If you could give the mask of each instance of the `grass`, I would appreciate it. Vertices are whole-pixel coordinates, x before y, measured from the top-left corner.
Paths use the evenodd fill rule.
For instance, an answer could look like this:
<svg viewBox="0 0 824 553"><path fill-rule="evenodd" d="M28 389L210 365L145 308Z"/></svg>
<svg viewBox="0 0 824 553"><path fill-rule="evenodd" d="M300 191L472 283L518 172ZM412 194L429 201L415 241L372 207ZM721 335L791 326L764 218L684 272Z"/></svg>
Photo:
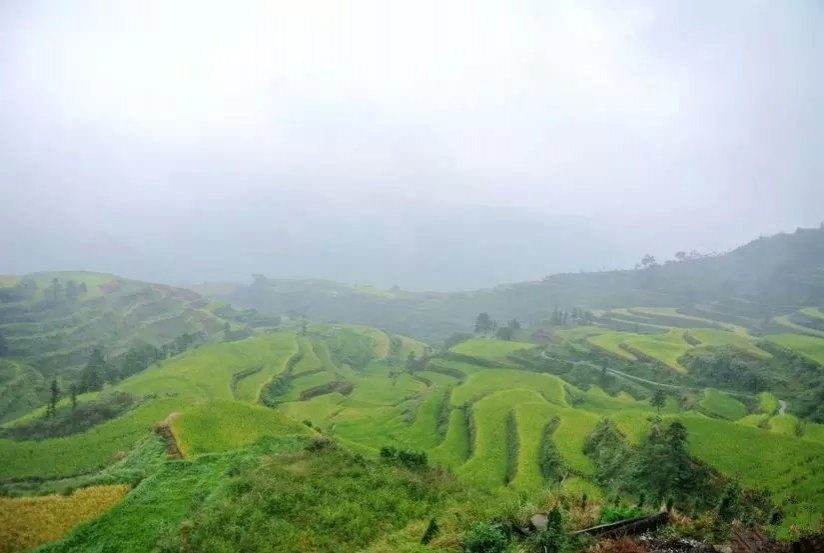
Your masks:
<svg viewBox="0 0 824 553"><path fill-rule="evenodd" d="M202 402L172 418L171 427L181 451L185 457L206 453L224 452L250 445L264 437L295 435L310 435L315 433L305 426L277 411L256 405L250 405L234 401L219 400Z"/></svg>
<svg viewBox="0 0 824 553"><path fill-rule="evenodd" d="M494 490L505 487L509 455L507 449L506 418L509 412L514 406L527 402L541 402L542 398L537 392L526 390L506 390L493 393L476 402L470 407L474 425L474 441L472 445L472 454L465 464L456 471L461 477L481 489Z"/></svg>
<svg viewBox="0 0 824 553"><path fill-rule="evenodd" d="M712 388L705 389L705 397L698 404L702 410L713 416L733 421L740 419L747 415L748 411L747 407L742 403L730 396Z"/></svg>
<svg viewBox="0 0 824 553"><path fill-rule="evenodd" d="M702 328L695 328L688 331L690 335L697 339L703 346L718 346L729 345L740 349L756 357L762 358L768 358L772 356L768 353L756 346L757 338L746 335L719 330Z"/></svg>
<svg viewBox="0 0 824 553"><path fill-rule="evenodd" d="M531 343L506 341L491 339L475 338L460 343L452 347L450 351L460 355L472 357L479 359L492 361L497 363L512 364L507 355L518 350L531 349L536 346Z"/></svg>
<svg viewBox="0 0 824 553"><path fill-rule="evenodd" d="M708 418L697 414L689 414L679 417L689 431L689 452L728 476L737 476L744 487L769 489L774 500L782 506L786 514L782 527L786 529L793 523L805 528L815 528L819 519L813 514L824 512L824 468L820 461L824 455L824 445L774 433L751 427Z"/></svg>
<svg viewBox="0 0 824 553"><path fill-rule="evenodd" d="M471 402L487 394L502 390L513 389L533 390L541 394L546 400L561 406L567 405L565 385L561 379L551 375L506 369L486 369L473 374L462 384L454 389L452 395L452 405L461 406Z"/></svg>
<svg viewBox="0 0 824 553"><path fill-rule="evenodd" d="M679 358L684 355L691 346L684 340L684 329L672 329L662 335L636 335L628 338L625 342L627 345L642 352L646 355L658 360L669 367L679 372L685 372L684 367L679 363Z"/></svg>
<svg viewBox="0 0 824 553"><path fill-rule="evenodd" d="M451 468L456 468L463 464L469 456L471 447L469 427L465 411L461 409L454 409L450 412L447 430L444 440L437 446L430 451L430 456L435 463Z"/></svg>
<svg viewBox="0 0 824 553"><path fill-rule="evenodd" d="M620 347L628 336L632 334L613 331L608 331L598 335L593 335L588 338L588 342L598 347L611 354L633 361L637 360L636 356Z"/></svg>
<svg viewBox="0 0 824 553"><path fill-rule="evenodd" d="M224 480L227 469L232 465L233 456L202 456L193 460L168 463L156 474L146 479L119 504L98 518L80 526L65 538L40 549L37 553L68 553L78 551L97 553L124 551L153 551L165 536L176 533L181 522L191 517L205 497Z"/></svg>
<svg viewBox="0 0 824 553"><path fill-rule="evenodd" d="M761 392L758 397L759 402L758 407L759 412L764 414L771 415L777 412L780 406L779 401L772 393L766 392Z"/></svg>
<svg viewBox="0 0 824 553"><path fill-rule="evenodd" d="M250 365L250 368L258 366L262 369L252 373L238 380L234 390L234 395L236 399L249 402L257 402L263 387L274 377L282 373L289 358L298 353L298 343L295 335L289 334L274 334L267 337L267 353L261 358L257 358L253 361L259 365Z"/></svg>
<svg viewBox="0 0 824 553"><path fill-rule="evenodd" d="M768 335L766 339L777 344L782 347L793 350L813 360L820 364L824 364L824 339L815 337L795 334L780 334L776 335Z"/></svg>
<svg viewBox="0 0 824 553"><path fill-rule="evenodd" d="M27 549L56 540L81 522L94 518L121 501L130 488L127 484L86 487L75 491L69 495L51 495L36 497L0 498L0 553L10 553Z"/></svg>
<svg viewBox="0 0 824 553"><path fill-rule="evenodd" d="M365 461L359 462L350 454L338 448L330 447L317 452L305 451L264 457L258 465L241 469L238 475L226 481L214 490L212 500L207 502L192 520L186 541L194 551L211 552L233 551L279 553L327 551L362 551L373 542L413 524L425 527L427 521L441 511L447 498L462 498L465 494L453 479L427 472L411 472L386 463ZM408 551L421 541L419 533L406 542L401 549Z"/></svg>

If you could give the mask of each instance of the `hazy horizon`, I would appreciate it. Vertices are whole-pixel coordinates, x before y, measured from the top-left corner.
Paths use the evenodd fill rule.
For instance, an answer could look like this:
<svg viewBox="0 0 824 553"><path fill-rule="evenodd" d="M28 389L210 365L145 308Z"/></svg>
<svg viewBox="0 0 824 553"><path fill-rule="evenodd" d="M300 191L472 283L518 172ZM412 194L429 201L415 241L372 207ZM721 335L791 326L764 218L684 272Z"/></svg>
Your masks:
<svg viewBox="0 0 824 553"><path fill-rule="evenodd" d="M569 271L629 268L646 252L665 260L679 250L723 251L768 234L819 225L824 218L824 71L824 6L816 2L633 2L466 3L299 2L35 2L10 0L0 8L0 274L82 268L174 283L248 279L252 272L274 277L319 278L414 289L471 289Z"/></svg>

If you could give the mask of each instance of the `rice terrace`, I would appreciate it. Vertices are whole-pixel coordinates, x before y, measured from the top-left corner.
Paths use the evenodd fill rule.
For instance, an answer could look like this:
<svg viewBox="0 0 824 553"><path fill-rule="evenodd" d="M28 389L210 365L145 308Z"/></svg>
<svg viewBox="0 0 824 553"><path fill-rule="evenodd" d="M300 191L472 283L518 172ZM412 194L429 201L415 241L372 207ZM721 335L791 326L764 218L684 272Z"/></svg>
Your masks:
<svg viewBox="0 0 824 553"><path fill-rule="evenodd" d="M436 344L373 326L268 314L219 299L95 273L57 273L3 279L3 423L0 429L0 542L5 553L40 545L39 551L183 551L192 543L205 550L310 550L314 547L366 551L459 549L484 520L518 520L542 509L560 508L565 527L597 524L609 512L654 513L665 506L690 528L722 543L727 531L717 521L719 505L734 500L732 519L766 528L781 541L818 529L824 510L824 416L820 402L824 341L818 334L824 315L816 308L802 305L783 316L761 317L717 303L691 307L547 308L545 318L498 323L485 311L457 327L468 328ZM324 545L303 531L300 513L346 519L345 529ZM357 509L374 477L388 485L384 516L372 520ZM245 516L265 516L260 532L214 535L215 529ZM83 332L99 317L125 321L137 316L132 323L120 323L117 341ZM326 498L309 499L320 478L345 495L337 507ZM269 507L252 497L259 486L275 486ZM365 471L352 482L323 463L334 457L338 471ZM177 320L153 341L145 329ZM392 496L393 486L406 487L411 495ZM422 542L427 524L439 530ZM36 300L42 286L48 300ZM150 517L142 505L156 505Z"/></svg>

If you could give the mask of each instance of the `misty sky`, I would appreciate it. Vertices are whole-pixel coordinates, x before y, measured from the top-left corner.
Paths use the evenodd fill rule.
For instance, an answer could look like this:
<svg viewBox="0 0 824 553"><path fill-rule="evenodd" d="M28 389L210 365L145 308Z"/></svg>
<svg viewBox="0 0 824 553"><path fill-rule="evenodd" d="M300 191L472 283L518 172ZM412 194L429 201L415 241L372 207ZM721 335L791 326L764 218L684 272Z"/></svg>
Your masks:
<svg viewBox="0 0 824 553"><path fill-rule="evenodd" d="M824 221L824 3L817 1L500 1L329 2L1 0L0 5L0 273L81 267L180 282L246 277L252 271L279 276L339 278L413 287L463 288L540 277L547 272L629 266L646 250L665 258L678 249L722 250L761 235Z"/></svg>

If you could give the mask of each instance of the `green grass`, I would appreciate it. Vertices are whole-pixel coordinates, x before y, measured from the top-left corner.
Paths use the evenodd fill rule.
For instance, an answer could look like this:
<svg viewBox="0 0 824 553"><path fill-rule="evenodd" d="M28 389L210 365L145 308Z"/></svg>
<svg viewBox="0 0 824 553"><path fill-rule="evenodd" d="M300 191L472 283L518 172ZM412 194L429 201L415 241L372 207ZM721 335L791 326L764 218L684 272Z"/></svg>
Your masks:
<svg viewBox="0 0 824 553"><path fill-rule="evenodd" d="M462 342L452 347L450 351L458 354L498 363L511 364L508 355L513 352L526 349L531 349L536 346L530 343L506 341L491 339L476 338Z"/></svg>
<svg viewBox="0 0 824 553"><path fill-rule="evenodd" d="M780 406L779 401L772 393L766 392L761 392L758 397L759 401L758 406L759 412L764 414L771 415L778 411Z"/></svg>
<svg viewBox="0 0 824 553"><path fill-rule="evenodd" d="M824 445L746 426L708 418L700 415L691 414L680 417L689 431L689 448L691 453L728 476L737 476L745 487L770 489L774 500L778 501L787 515L782 525L785 529L794 523L806 528L814 528L819 519L812 514L824 512L824 468L820 462L824 455ZM798 502L787 502L792 494L798 497Z"/></svg>
<svg viewBox="0 0 824 553"><path fill-rule="evenodd" d="M317 373L305 374L291 380L289 384L290 388L288 392L282 396L279 396L279 401L287 402L300 400L301 393L306 390L332 382L336 380L336 376L329 372L323 371Z"/></svg>
<svg viewBox="0 0 824 553"><path fill-rule="evenodd" d="M719 346L730 345L745 351L756 357L763 358L768 358L772 356L768 353L756 346L757 339L751 336L719 330L702 328L688 329L689 334L701 342L701 345L708 346Z"/></svg>
<svg viewBox="0 0 824 553"><path fill-rule="evenodd" d="M684 355L691 346L685 341L683 335L685 330L672 328L664 335L638 335L630 337L624 341L626 344L641 351L648 356L656 359L673 369L679 372L685 371L684 367L679 363L679 358Z"/></svg>
<svg viewBox="0 0 824 553"><path fill-rule="evenodd" d="M636 356L629 352L619 347L629 336L636 336L629 333L625 333L614 331L608 331L598 335L593 335L588 338L588 342L614 355L633 361L637 360Z"/></svg>
<svg viewBox="0 0 824 553"><path fill-rule="evenodd" d="M430 456L435 463L452 468L456 468L465 462L469 455L471 446L470 441L469 430L466 416L463 410L459 409L453 409L450 414L447 431L444 440L437 446L430 451Z"/></svg>
<svg viewBox="0 0 824 553"><path fill-rule="evenodd" d="M270 380L284 371L287 361L298 352L298 344L295 336L290 334L275 334L266 336L268 344L268 350L263 358L255 358L256 365L250 365L250 367L261 367L261 370L252 373L240 379L237 383L234 391L235 399L254 403L258 401L262 389Z"/></svg>
<svg viewBox="0 0 824 553"><path fill-rule="evenodd" d="M475 431L472 454L465 464L456 471L463 479L482 489L495 490L505 486L508 460L506 429L506 416L515 406L528 402L541 402L542 398L537 392L526 390L504 390L489 395L474 403L471 408Z"/></svg>
<svg viewBox="0 0 824 553"><path fill-rule="evenodd" d="M546 400L561 406L567 405L566 394L564 389L565 383L560 379L551 375L506 369L486 369L471 375L465 382L454 389L452 395L452 404L457 407L471 402L487 394L506 389L519 389L536 391L542 395Z"/></svg>
<svg viewBox="0 0 824 553"><path fill-rule="evenodd" d="M821 364L824 364L824 339L815 337L795 334L779 334L777 335L768 335L766 339L777 344L782 347L793 350Z"/></svg>
<svg viewBox="0 0 824 553"><path fill-rule="evenodd" d="M180 525L184 520L191 519L204 500L226 481L227 470L241 460L243 455L203 455L190 461L168 462L154 475L146 479L119 504L96 519L80 526L65 538L35 550L39 553L57 553L81 551L85 553L107 553L141 551L154 551L157 545L178 535ZM272 446L279 450L290 451L298 448L303 444L295 441L285 441Z"/></svg>
<svg viewBox="0 0 824 553"><path fill-rule="evenodd" d="M517 460L517 470L514 478L510 484L513 488L519 491L533 491L543 489L544 481L538 462L544 431L544 425L550 421L556 409L541 398L530 401L525 401L518 403L514 410L517 422L519 450Z"/></svg>
<svg viewBox="0 0 824 553"><path fill-rule="evenodd" d="M310 435L315 433L302 424L277 411L260 406L246 404L235 401L218 400L202 402L172 418L171 427L181 451L186 457L207 453L223 452L247 446L264 437L271 437L293 435Z"/></svg>
<svg viewBox="0 0 824 553"><path fill-rule="evenodd" d="M715 389L709 388L705 390L705 397L698 404L704 411L713 416L733 421L740 419L747 415L748 411L746 406L734 398Z"/></svg>
<svg viewBox="0 0 824 553"><path fill-rule="evenodd" d="M304 373L331 367L326 367L317 354L312 342L309 338L301 336L297 336L299 351L301 358L292 370L292 375L298 375Z"/></svg>

